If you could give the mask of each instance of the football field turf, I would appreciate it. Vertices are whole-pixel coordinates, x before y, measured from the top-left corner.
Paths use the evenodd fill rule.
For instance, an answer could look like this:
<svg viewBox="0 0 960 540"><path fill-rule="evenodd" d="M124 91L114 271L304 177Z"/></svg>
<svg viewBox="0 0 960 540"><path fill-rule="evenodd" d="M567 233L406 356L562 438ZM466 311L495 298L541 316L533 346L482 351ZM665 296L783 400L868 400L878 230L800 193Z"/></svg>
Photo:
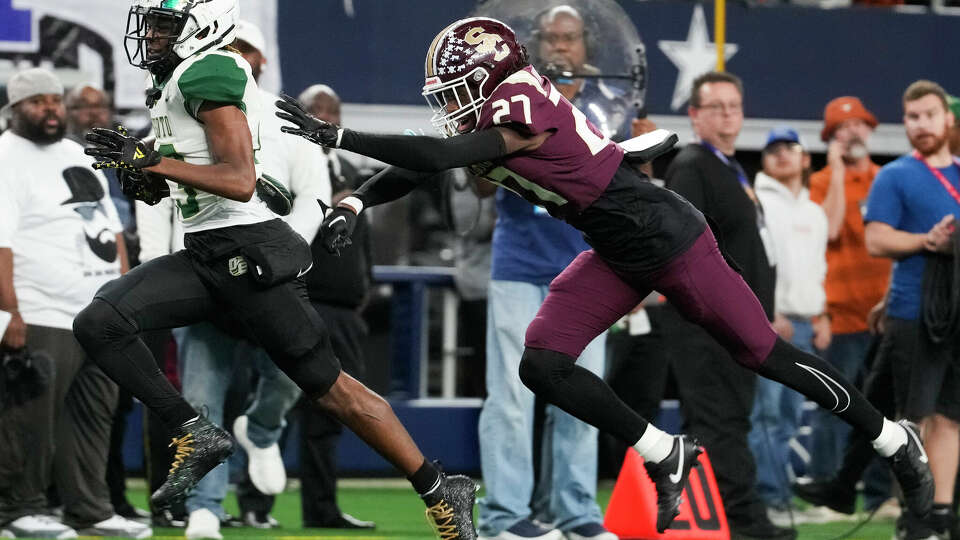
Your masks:
<svg viewBox="0 0 960 540"><path fill-rule="evenodd" d="M298 490L289 489L278 497L272 514L281 524L283 528L266 531L249 528L225 528L221 530L225 539L236 538L270 538L277 539L310 537L314 538L364 540L405 540L434 538L424 518L424 507L405 482L396 480L377 481L373 480L346 480L341 482L339 500L342 510L360 519L376 521L377 529L366 532L350 532L300 528L301 516ZM856 522L837 522L817 525L805 524L798 527L800 540L831 540L839 537L855 526ZM893 521L888 519L870 521L855 533L846 537L853 540L889 540L893 535ZM154 529L154 538L162 539L183 538L183 529ZM145 509L146 491L142 488L134 488L128 492L131 502ZM611 483L604 483L597 494L604 509L611 493ZM227 511L234 515L238 514L235 496L230 493L225 504Z"/></svg>

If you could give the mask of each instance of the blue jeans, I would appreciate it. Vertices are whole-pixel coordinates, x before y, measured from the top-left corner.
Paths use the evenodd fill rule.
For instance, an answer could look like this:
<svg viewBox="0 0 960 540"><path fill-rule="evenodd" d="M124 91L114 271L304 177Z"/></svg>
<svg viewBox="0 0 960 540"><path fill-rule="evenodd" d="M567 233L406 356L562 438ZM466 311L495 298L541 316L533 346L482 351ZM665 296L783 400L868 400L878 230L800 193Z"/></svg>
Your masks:
<svg viewBox="0 0 960 540"><path fill-rule="evenodd" d="M800 426L804 397L797 392L777 382L761 377L757 379L754 404L751 414L751 430L748 436L748 442L756 461L757 473L757 492L767 505L781 508L789 505L793 495L791 490L792 476L788 471L790 464L790 442ZM789 317L794 329L791 344L806 352L815 354L812 342L814 329L808 319Z"/></svg>
<svg viewBox="0 0 960 540"><path fill-rule="evenodd" d="M834 476L841 464L851 428L848 424L829 411L818 407L811 416L811 461L808 468L808 475L816 479L826 479ZM825 355L825 359L833 365L848 380L855 384L864 367L865 357L873 337L867 332L834 335Z"/></svg>
<svg viewBox="0 0 960 540"><path fill-rule="evenodd" d="M521 282L492 280L488 295L487 357L486 380L488 394L479 418L479 435L482 472L487 495L479 501L479 533L484 536L494 536L524 519L536 519L566 530L591 522L602 523L603 519L596 501L597 463L597 430L552 406L547 405L540 464L541 471L537 492L534 494L533 440L534 394L523 385L518 374L527 326L534 318L548 291L548 287ZM605 333L593 340L578 359L578 364L602 377L605 360Z"/></svg>
<svg viewBox="0 0 960 540"><path fill-rule="evenodd" d="M218 425L223 425L224 404L236 363L250 361L260 376L254 400L245 413L248 417L248 436L257 447L266 447L278 441L286 424L285 415L300 396L300 390L269 358L263 350L228 336L209 323L200 323L188 327L175 329L173 333L177 342L183 397L197 410L203 409L210 421ZM197 485L185 501L188 513L203 508L209 509L222 519L226 516L222 503L226 495L229 481L228 463L223 463L208 473Z"/></svg>

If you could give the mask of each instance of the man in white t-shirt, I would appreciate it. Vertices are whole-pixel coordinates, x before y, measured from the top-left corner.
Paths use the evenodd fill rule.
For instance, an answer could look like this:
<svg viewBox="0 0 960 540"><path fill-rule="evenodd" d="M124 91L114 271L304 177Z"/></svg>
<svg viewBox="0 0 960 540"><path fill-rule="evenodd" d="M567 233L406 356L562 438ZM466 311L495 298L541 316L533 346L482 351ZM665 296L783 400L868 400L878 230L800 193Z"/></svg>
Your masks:
<svg viewBox="0 0 960 540"><path fill-rule="evenodd" d="M65 138L65 114L62 85L50 71L31 68L15 75L8 83L9 103L2 112L9 116L11 129L0 136L0 277L0 308L12 316L0 344L6 352L26 348L38 357L36 367L47 372L48 387L37 397L7 408L0 417L0 460L7 474L0 474L0 527L4 536L74 538L78 530L88 535L150 537L150 527L115 516L104 477L112 416L118 388L84 353L72 333L73 318L88 304L100 286L127 270L126 255L116 210L109 196L106 177L90 168L92 161L78 144ZM64 505L63 524L43 515L47 507L46 488L53 481Z"/></svg>

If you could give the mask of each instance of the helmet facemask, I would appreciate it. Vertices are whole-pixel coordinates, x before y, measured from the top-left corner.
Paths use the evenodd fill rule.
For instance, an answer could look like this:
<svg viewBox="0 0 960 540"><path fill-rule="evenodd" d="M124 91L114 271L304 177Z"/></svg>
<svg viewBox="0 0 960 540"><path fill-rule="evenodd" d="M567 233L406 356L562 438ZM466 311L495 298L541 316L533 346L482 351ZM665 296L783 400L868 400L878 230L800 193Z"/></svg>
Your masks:
<svg viewBox="0 0 960 540"><path fill-rule="evenodd" d="M134 66L149 70L158 77L163 77L181 61L201 52L231 44L235 36L238 17L237 0L135 0L128 17L128 29L125 42L128 58ZM163 47L156 47L161 42Z"/></svg>
<svg viewBox="0 0 960 540"><path fill-rule="evenodd" d="M156 76L162 76L172 70L180 60L174 52L174 47L186 41L198 30L195 24L193 33L185 36L180 35L191 17L189 7L184 11L135 5L129 10L125 40L125 48L129 62L136 67L148 70ZM164 47L151 50L151 43L166 41Z"/></svg>
<svg viewBox="0 0 960 540"><path fill-rule="evenodd" d="M479 120L480 109L488 98L483 96L482 87L489 77L489 73L483 67L477 67L468 74L446 82L441 82L439 78L433 77L428 78L423 89L422 94L433 112L431 123L444 137L450 137L470 132L475 129Z"/></svg>

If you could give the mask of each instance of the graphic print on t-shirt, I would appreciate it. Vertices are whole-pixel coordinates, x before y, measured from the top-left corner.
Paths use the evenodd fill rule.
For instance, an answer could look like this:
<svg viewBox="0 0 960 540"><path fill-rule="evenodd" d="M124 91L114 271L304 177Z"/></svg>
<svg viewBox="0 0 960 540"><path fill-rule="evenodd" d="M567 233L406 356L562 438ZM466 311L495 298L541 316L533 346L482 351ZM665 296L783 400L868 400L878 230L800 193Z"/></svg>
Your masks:
<svg viewBox="0 0 960 540"><path fill-rule="evenodd" d="M91 171L83 167L69 167L63 171L62 175L70 190L72 196L63 202L61 206L69 206L83 218L84 223L83 228L87 243L91 251L102 260L108 262L114 262L117 258L118 251L116 237L109 227L109 222L106 211L101 202L105 194L101 183Z"/></svg>

